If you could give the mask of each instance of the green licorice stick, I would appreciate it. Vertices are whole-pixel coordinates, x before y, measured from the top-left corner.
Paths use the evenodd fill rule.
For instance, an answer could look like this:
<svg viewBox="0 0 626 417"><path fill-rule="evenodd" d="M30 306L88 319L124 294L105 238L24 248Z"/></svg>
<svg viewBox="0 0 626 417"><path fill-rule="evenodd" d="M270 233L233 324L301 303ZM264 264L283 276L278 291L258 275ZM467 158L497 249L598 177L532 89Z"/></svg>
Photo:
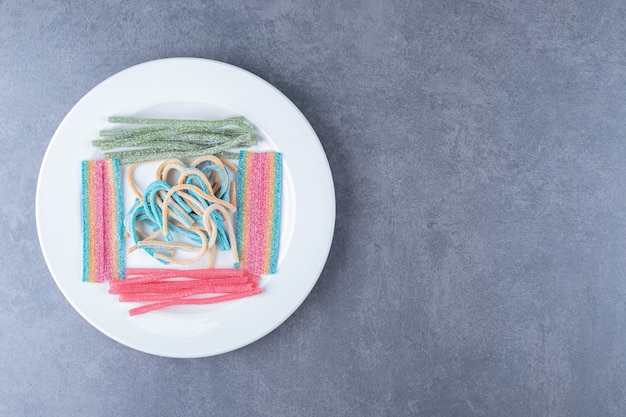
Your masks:
<svg viewBox="0 0 626 417"><path fill-rule="evenodd" d="M105 158L118 158L122 164L127 164L150 161L159 159L170 158L183 158L211 154L223 153L233 148L250 146L256 143L256 140L242 139L238 138L215 146L207 147L200 147L193 149L180 150L176 149L150 148L105 152Z"/></svg>
<svg viewBox="0 0 626 417"><path fill-rule="evenodd" d="M194 133L188 133L175 136L169 136L162 137L159 135L144 135L137 137L113 139L97 139L92 141L92 145L104 150L110 150L122 147L155 147L157 143L162 143L166 146L173 146L174 143L185 143L202 144L206 145L222 143L234 138L228 136L211 134L206 135Z"/></svg>
<svg viewBox="0 0 626 417"><path fill-rule="evenodd" d="M225 159L235 160L239 159L239 153L226 151L227 152L220 152L215 154L215 156Z"/></svg>
<svg viewBox="0 0 626 417"><path fill-rule="evenodd" d="M182 140L205 141L223 141L246 134L251 134L251 132L239 130L230 130L222 132L213 132L209 133L192 130L168 130L149 132L134 135L125 137L118 136L114 137L106 137L94 140L94 144L114 144L118 143L125 146L131 144L135 141L139 142L147 140Z"/></svg>
<svg viewBox="0 0 626 417"><path fill-rule="evenodd" d="M131 147L125 149L149 149L172 150L190 150L201 149L205 148L210 145L194 143L187 142L169 141L149 141L141 146ZM114 148L113 150L119 148Z"/></svg>
<svg viewBox="0 0 626 417"><path fill-rule="evenodd" d="M240 142L241 144L245 144L252 145L257 143L257 138L255 134L251 133L244 133L231 137L225 137L202 135L197 135L191 134L187 135L183 135L180 137L182 141L195 144L204 145L205 147L217 145L224 143L236 141ZM178 141L178 138L173 138L168 141Z"/></svg>
<svg viewBox="0 0 626 417"><path fill-rule="evenodd" d="M99 132L102 138L121 139L141 136L162 137L173 136L186 133L211 134L218 134L226 136L236 136L245 133L251 132L251 129L243 128L236 126L226 126L222 127L216 126L149 126L151 127L106 129Z"/></svg>
<svg viewBox="0 0 626 417"><path fill-rule="evenodd" d="M105 158L116 158L113 155L119 155L117 158L123 164L129 164L152 161L171 158L183 158L194 157L208 154L209 153L201 149L199 150L173 151L171 150L140 149L142 150L124 151L120 151L109 154L105 153Z"/></svg>
<svg viewBox="0 0 626 417"><path fill-rule="evenodd" d="M166 130L169 128L166 126L151 126L147 127L123 128L108 129L104 129L99 131L99 135L102 137L121 138L132 137L132 136L150 133Z"/></svg>
<svg viewBox="0 0 626 417"><path fill-rule="evenodd" d="M191 134L173 138L158 140L153 140L148 138L128 139L101 139L92 141L92 144L104 151L111 151L120 148L151 148L174 149L182 150L185 149L195 149L200 147L205 148L231 142L237 140L238 146L252 145L257 143L256 136L250 133L246 133L235 138L222 137L218 135L197 135Z"/></svg>
<svg viewBox="0 0 626 417"><path fill-rule="evenodd" d="M135 124L156 125L193 126L223 126L234 125L245 129L252 130L252 127L246 123L244 118L241 116L231 118L216 120L188 119L172 119L150 118L130 117L112 116L107 120L111 123Z"/></svg>
<svg viewBox="0 0 626 417"><path fill-rule="evenodd" d="M190 135L182 135L183 140L189 143L193 143L204 144L208 145L213 144L223 143L228 141L237 140L256 143L257 141L256 135L252 133L246 132L231 136L222 136L220 139L219 135L214 136L202 135L188 134ZM171 138L170 141L174 141L178 138Z"/></svg>

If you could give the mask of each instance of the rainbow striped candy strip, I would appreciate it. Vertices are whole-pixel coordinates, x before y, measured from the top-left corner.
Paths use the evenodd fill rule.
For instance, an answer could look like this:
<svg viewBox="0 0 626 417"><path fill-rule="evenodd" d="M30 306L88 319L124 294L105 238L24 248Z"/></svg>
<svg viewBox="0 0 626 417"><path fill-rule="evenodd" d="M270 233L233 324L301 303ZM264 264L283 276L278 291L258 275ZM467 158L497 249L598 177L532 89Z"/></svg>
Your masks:
<svg viewBox="0 0 626 417"><path fill-rule="evenodd" d="M124 279L123 219L121 183L119 161L115 159L83 160L81 166L82 190L83 267L82 280L86 282L99 282Z"/></svg>
<svg viewBox="0 0 626 417"><path fill-rule="evenodd" d="M239 266L254 274L274 274L276 269L278 254L282 165L282 157L280 152L258 152L240 151L237 190L237 214L236 239L238 244Z"/></svg>

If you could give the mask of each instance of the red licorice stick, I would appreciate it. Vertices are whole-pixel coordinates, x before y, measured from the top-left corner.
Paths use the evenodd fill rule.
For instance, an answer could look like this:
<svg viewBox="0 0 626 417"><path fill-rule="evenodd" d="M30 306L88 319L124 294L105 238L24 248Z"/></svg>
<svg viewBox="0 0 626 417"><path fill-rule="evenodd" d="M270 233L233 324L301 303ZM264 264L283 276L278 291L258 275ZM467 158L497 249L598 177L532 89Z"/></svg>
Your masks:
<svg viewBox="0 0 626 417"><path fill-rule="evenodd" d="M199 269L181 270L162 268L127 268L125 273L127 277L137 276L147 280L150 278L157 280L167 278L188 278L205 279L220 278L249 275L246 270L233 268L217 268Z"/></svg>
<svg viewBox="0 0 626 417"><path fill-rule="evenodd" d="M127 279L119 281L120 285L130 284L158 282L173 279L185 279L208 280L225 280L229 279L235 282L246 277L253 278L258 280L259 276L249 274L245 271L236 273L225 273L221 272L214 274L204 274L198 270L198 272L194 272L187 274L183 272L181 273L171 273L139 275L134 274L132 275L125 275Z"/></svg>
<svg viewBox="0 0 626 417"><path fill-rule="evenodd" d="M159 292L195 288L211 288L217 286L234 285L241 284L256 283L256 280L252 280L247 277L233 277L235 278L222 279L200 280L183 280L173 281L141 282L137 283L133 278L127 279L122 283L121 281L110 284L109 294L118 294L144 292Z"/></svg>
<svg viewBox="0 0 626 417"><path fill-rule="evenodd" d="M249 289L258 286L254 283L245 282L247 283L231 284L226 283L197 285L184 287L185 286L177 287L164 287L152 288L154 285L146 286L139 286L121 290L113 291L109 291L109 293L122 295L123 294L166 294L183 291L198 291L206 293L227 292L235 291L240 288L245 288Z"/></svg>
<svg viewBox="0 0 626 417"><path fill-rule="evenodd" d="M259 294L261 293L261 288L256 288L246 292L221 295L208 298L179 298L166 301L149 304L134 308L129 311L129 315L133 316L141 314L171 306L180 305L186 305L190 304L195 305L211 304L216 303L238 299Z"/></svg>
<svg viewBox="0 0 626 417"><path fill-rule="evenodd" d="M165 301L175 299L183 298L196 295L223 294L232 294L248 292L257 288L252 284L246 284L248 285L230 286L222 286L209 289L200 288L158 293L129 293L119 295L119 302L146 302Z"/></svg>

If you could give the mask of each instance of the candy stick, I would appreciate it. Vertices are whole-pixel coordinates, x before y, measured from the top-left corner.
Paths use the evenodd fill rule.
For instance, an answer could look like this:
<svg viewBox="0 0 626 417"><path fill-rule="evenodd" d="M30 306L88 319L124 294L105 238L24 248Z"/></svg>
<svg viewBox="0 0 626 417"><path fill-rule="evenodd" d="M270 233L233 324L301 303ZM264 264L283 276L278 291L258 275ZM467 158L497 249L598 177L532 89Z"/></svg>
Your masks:
<svg viewBox="0 0 626 417"><path fill-rule="evenodd" d="M202 144L206 145L211 144L216 144L222 142L226 139L240 136L250 132L238 129L214 129L182 127L183 128L150 129L129 129L123 130L117 129L113 131L101 131L101 134L104 138L92 140L92 144L102 149L112 149L118 147L136 147L150 145L154 143L160 143L166 145L179 145Z"/></svg>
<svg viewBox="0 0 626 417"><path fill-rule="evenodd" d="M226 152L218 152L214 154L219 157L224 161L230 160L234 160L238 159L240 153L234 152L224 151Z"/></svg>
<svg viewBox="0 0 626 417"><path fill-rule="evenodd" d="M220 127L235 126L245 130L252 130L251 126L246 123L244 118L240 116L217 120L191 119L178 119L156 118L126 117L118 116L111 116L107 119L111 123L137 124L152 125L194 126L203 127Z"/></svg>
<svg viewBox="0 0 626 417"><path fill-rule="evenodd" d="M168 281L152 283L142 283L127 285L116 286L112 285L109 290L109 294L135 294L140 293L147 294L158 293L163 294L187 290L201 290L202 293L235 292L244 289L249 289L256 284L244 279L243 282L231 282L230 280L222 281L213 280L209 281L205 280L183 280L181 281Z"/></svg>
<svg viewBox="0 0 626 417"><path fill-rule="evenodd" d="M165 268L126 268L126 276L154 276L160 279L165 278L176 278L181 277L202 279L219 278L237 276L251 276L248 272L244 270L236 268L223 268L201 269L190 269L180 270Z"/></svg>
<svg viewBox="0 0 626 417"><path fill-rule="evenodd" d="M143 127L131 129L116 128L114 129L106 129L100 130L99 134L101 137L120 138L125 138L152 132L160 131L168 129L166 126L149 126L147 127Z"/></svg>
<svg viewBox="0 0 626 417"><path fill-rule="evenodd" d="M259 284L259 276L237 276L225 277L203 278L183 278L177 277L165 278L161 278L149 276L130 277L124 280L114 281L110 282L110 293L141 292L149 292L156 288L166 289L168 288L175 289L207 287L219 285L230 285Z"/></svg>
<svg viewBox="0 0 626 417"><path fill-rule="evenodd" d="M99 148L104 151L120 148L136 148L147 147L163 149L180 150L189 150L216 145L224 141L224 135L205 134L177 132L160 132L156 133L124 138L114 138L98 139L92 140L92 145Z"/></svg>
<svg viewBox="0 0 626 417"><path fill-rule="evenodd" d="M167 158L183 158L209 154L216 154L226 152L230 149L234 148L247 147L257 143L257 139L255 135L251 133L245 133L241 135L233 138L228 138L221 142L217 143L189 143L176 147L176 142L165 144L160 142L142 144L140 148L136 149L131 149L119 148L124 150L104 150L105 157L119 159L121 163L128 164L155 160Z"/></svg>
<svg viewBox="0 0 626 417"><path fill-rule="evenodd" d="M127 293L119 294L118 298L120 302L157 302L166 301L200 295L217 294L235 294L246 293L257 289L248 283L247 285L231 286L218 286L202 288L191 288L183 290L167 292L144 293L140 292L136 293Z"/></svg>
<svg viewBox="0 0 626 417"><path fill-rule="evenodd" d="M133 316L168 307L178 305L198 305L211 304L233 300L256 295L261 293L261 289L255 289L242 293L237 293L221 295L208 298L180 298L146 305L134 308L129 310L129 314Z"/></svg>
<svg viewBox="0 0 626 417"><path fill-rule="evenodd" d="M240 276L242 277L227 277L208 279L180 278L172 278L152 280L135 278L128 278L124 280L112 281L110 284L109 292L113 294L120 294L128 292L148 292L172 290L178 290L190 288L208 288L218 286L226 286L235 285L254 284L258 283L257 277Z"/></svg>
<svg viewBox="0 0 626 417"><path fill-rule="evenodd" d="M190 279L229 282L234 283L239 282L258 281L258 276L254 275L250 275L245 271L240 269L228 268L194 269L187 269L183 270L159 268L127 268L125 273L127 278L125 280L116 282L111 284L116 286L133 285L139 283L147 283L161 281L171 279Z"/></svg>
<svg viewBox="0 0 626 417"><path fill-rule="evenodd" d="M249 129L243 129L235 126L223 128L225 127L180 126L154 125L152 126L125 128L104 129L100 131L100 137L111 140L121 140L133 138L153 138L157 139L172 138L178 135L193 133L206 135L208 138L211 134L226 137L238 136L243 133L252 131Z"/></svg>

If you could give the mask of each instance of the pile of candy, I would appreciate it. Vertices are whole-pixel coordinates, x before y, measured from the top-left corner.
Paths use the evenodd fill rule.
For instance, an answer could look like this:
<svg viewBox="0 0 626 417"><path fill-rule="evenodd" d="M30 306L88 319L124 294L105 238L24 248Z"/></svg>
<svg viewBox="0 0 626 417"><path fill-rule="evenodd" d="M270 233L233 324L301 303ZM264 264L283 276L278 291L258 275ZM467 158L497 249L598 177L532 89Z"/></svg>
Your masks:
<svg viewBox="0 0 626 417"><path fill-rule="evenodd" d="M260 294L259 274L275 274L278 255L282 169L282 155L277 152L253 152L241 150L237 154L228 150L256 144L256 136L249 124L241 117L213 121L111 117L110 122L143 125L130 129L117 129L100 131L105 138L96 140L92 143L104 151L105 159L82 162L83 235L84 239L83 280L89 282L110 282L110 294L119 294L120 301L145 303L130 310L131 316L175 305L211 304ZM188 270L159 268L125 269L123 236L130 237L133 243L128 251L142 250L163 264L195 265L206 257L206 269L192 269ZM138 163L163 159L156 169L154 180L143 190L139 190L133 176ZM130 164L127 169L127 181L136 198L128 213L123 214L120 169L121 164ZM234 268L213 268L217 250L231 251ZM180 158L198 156L188 164ZM228 161L239 158L238 165Z"/></svg>

